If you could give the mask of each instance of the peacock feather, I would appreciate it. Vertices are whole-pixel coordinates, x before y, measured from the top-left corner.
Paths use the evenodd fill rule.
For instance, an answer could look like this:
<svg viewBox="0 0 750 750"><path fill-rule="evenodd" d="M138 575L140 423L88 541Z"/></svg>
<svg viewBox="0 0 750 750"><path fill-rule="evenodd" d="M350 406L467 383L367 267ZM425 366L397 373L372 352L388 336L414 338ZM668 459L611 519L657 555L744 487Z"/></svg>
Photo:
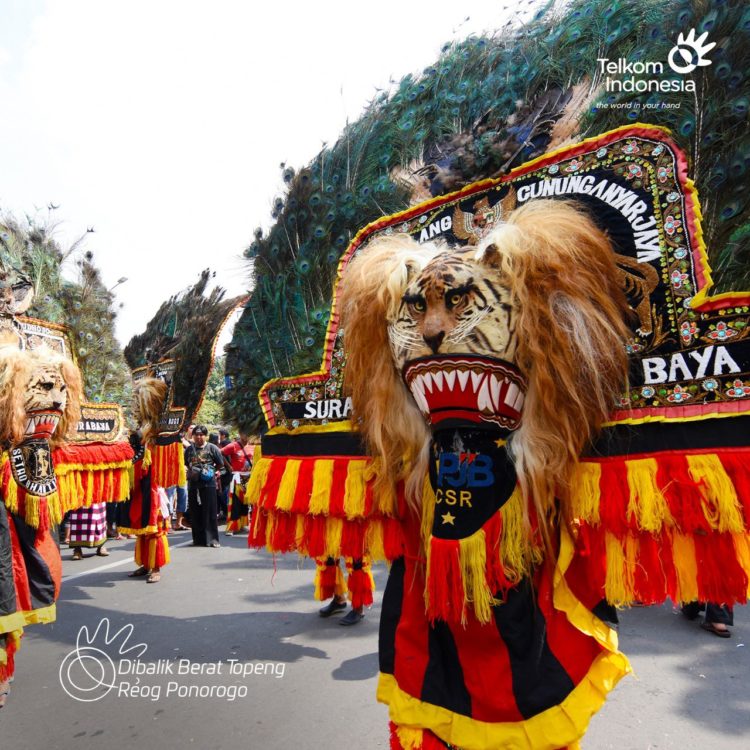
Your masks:
<svg viewBox="0 0 750 750"><path fill-rule="evenodd" d="M190 421L199 408L214 360L214 344L222 326L231 312L244 300L240 297L225 300L225 289L216 286L208 292L209 282L216 275L206 268L201 274L196 284L170 298L161 305L143 333L133 337L124 350L125 358L131 369L173 358L177 362L173 384L173 405L186 408L186 420Z"/></svg>
<svg viewBox="0 0 750 750"><path fill-rule="evenodd" d="M263 428L256 393L267 380L319 369L338 260L357 231L373 220L487 177L496 177L552 149L637 121L668 127L690 160L689 171L699 190L703 212L703 227L718 291L738 290L750 286L750 192L746 188L750 163L750 8L740 0L573 0L569 2L525 3L536 12L522 23L508 22L494 34L445 45L437 61L417 75L406 75L390 93L379 93L356 122L349 124L333 146L323 148L307 167L297 170L282 164L286 193L275 200L272 215L275 222L267 234L258 230L246 253L255 287L227 350L226 370L234 387L226 394L225 419L252 432ZM694 28L717 45L710 53L711 65L699 67L684 77L694 81L695 92L609 92L599 59L666 61L678 34ZM631 106L612 109L613 102Z"/></svg>

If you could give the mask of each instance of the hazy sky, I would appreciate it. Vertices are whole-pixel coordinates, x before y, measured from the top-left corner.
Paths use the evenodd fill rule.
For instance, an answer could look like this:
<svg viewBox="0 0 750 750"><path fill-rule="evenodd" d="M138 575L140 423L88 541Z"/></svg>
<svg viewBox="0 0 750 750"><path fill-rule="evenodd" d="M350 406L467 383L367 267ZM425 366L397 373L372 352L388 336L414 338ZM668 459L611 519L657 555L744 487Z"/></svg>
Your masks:
<svg viewBox="0 0 750 750"><path fill-rule="evenodd" d="M217 281L234 294L247 290L246 268L240 256L257 226L269 227L272 198L281 192L280 162L299 168L339 134L348 118L354 120L378 89L435 61L444 42L503 25L508 0L329 2L191 2L187 0L0 0L0 166L0 209L46 221L50 202L60 207L52 213L59 242L65 247L92 226L84 247L93 251L109 287L127 276L115 293L122 304L117 333L123 343L142 330L162 300L192 283L207 265L217 272Z"/></svg>

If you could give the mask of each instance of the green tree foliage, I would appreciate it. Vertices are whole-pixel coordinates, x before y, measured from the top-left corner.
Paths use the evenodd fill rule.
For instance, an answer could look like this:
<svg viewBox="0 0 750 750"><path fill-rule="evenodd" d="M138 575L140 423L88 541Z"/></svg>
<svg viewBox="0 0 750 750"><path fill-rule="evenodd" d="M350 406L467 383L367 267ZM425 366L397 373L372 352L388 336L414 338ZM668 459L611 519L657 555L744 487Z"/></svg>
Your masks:
<svg viewBox="0 0 750 750"><path fill-rule="evenodd" d="M26 274L32 281L35 291L34 302L26 314L43 320L68 326L71 344L83 377L85 397L88 401L128 404L130 391L130 374L115 335L115 299L103 283L92 252L82 250L81 245L85 235L68 249L63 249L54 237L54 226L27 216L24 223L6 215L0 221L0 262L5 267L13 267Z"/></svg>
<svg viewBox="0 0 750 750"><path fill-rule="evenodd" d="M323 149L307 166L297 171L282 164L286 193L275 200L272 227L266 235L259 229L245 253L253 279L253 295L236 327L228 352L227 371L234 385L225 402L225 418L254 433L263 425L256 393L267 380L319 369L338 261L357 231L373 220L486 177L498 177L560 143L592 136L637 121L667 126L690 159L689 171L701 194L705 236L719 292L750 285L750 193L747 189L747 173L750 168L750 132L747 127L750 104L750 8L739 0L576 0L563 3L536 3L538 14L522 26L508 24L495 34L446 45L437 61L418 75L404 77L391 93L380 93L357 121L348 125L335 145ZM712 63L689 74L697 93L613 93L606 90L597 58L666 61L679 33L693 28L718 44L710 53ZM657 101L681 105L675 109L646 108ZM640 105L626 110L609 108L614 101Z"/></svg>
<svg viewBox="0 0 750 750"><path fill-rule="evenodd" d="M223 425L222 418L222 403L225 391L224 375L225 371L225 356L217 356L209 376L203 402L194 421L206 425L212 430L216 430Z"/></svg>

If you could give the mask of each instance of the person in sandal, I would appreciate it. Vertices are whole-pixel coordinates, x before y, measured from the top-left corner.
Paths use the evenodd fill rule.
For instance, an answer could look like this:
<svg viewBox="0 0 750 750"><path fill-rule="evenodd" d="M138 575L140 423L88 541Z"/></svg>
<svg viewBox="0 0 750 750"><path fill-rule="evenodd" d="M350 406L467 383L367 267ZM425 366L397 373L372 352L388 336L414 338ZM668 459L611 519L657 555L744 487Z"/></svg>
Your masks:
<svg viewBox="0 0 750 750"><path fill-rule="evenodd" d="M156 567L150 570L141 565L140 567L128 574L128 577L135 578L145 577L147 583L156 583L160 581L160 568Z"/></svg>
<svg viewBox="0 0 750 750"><path fill-rule="evenodd" d="M731 606L710 602L703 602L693 601L682 606L682 613L688 620L695 620L701 611L705 610L704 620L700 623L701 628L721 638L731 638L731 633L728 627L733 625L733 610Z"/></svg>
<svg viewBox="0 0 750 750"><path fill-rule="evenodd" d="M69 545L73 550L72 560L83 560L82 547L97 549L97 555L103 557L110 556L105 547L107 539L107 514L105 502L99 502L85 508L80 508L72 512L69 517L68 527L69 533Z"/></svg>

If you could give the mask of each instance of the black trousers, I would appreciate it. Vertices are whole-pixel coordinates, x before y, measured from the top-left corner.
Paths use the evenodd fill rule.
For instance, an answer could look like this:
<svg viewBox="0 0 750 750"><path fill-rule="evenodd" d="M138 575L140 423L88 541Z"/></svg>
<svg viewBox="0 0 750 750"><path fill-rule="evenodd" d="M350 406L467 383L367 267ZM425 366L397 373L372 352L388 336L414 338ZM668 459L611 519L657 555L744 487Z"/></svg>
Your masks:
<svg viewBox="0 0 750 750"><path fill-rule="evenodd" d="M217 521L217 495L215 482L204 483L190 481L188 487L188 505L190 516L193 544L200 546L208 546L219 541Z"/></svg>
<svg viewBox="0 0 750 750"><path fill-rule="evenodd" d="M706 603L694 601L683 605L682 609L686 617L690 619L695 619L701 611L705 610L705 622L709 624L723 624L729 626L733 626L733 608L730 606L709 602Z"/></svg>

